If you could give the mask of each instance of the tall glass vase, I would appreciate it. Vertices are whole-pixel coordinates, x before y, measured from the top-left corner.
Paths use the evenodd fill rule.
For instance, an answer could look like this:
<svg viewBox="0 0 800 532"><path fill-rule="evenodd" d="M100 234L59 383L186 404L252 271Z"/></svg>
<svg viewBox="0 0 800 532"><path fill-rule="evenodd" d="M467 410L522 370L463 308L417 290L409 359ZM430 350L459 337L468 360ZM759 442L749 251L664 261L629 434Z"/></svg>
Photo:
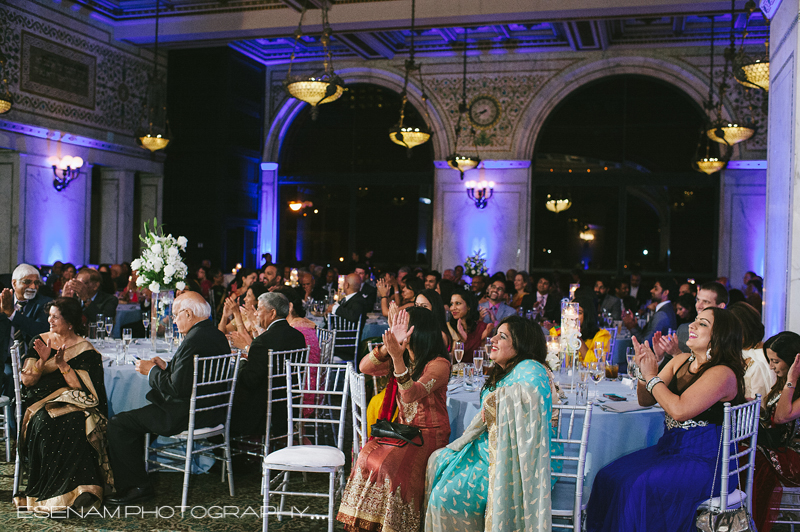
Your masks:
<svg viewBox="0 0 800 532"><path fill-rule="evenodd" d="M174 291L161 291L159 292L152 292L151 299L151 307L150 334L152 351L157 353L157 344L156 344L159 327L164 317L171 317L171 309L174 298ZM168 322L171 324L171 320Z"/></svg>

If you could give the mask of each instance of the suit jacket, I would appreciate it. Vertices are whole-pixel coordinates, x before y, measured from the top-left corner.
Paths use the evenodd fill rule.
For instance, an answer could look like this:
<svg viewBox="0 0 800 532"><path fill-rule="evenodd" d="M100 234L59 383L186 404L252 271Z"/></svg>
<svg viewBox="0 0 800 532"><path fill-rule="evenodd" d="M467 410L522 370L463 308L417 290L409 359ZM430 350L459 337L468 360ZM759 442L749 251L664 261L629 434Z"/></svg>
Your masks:
<svg viewBox="0 0 800 532"><path fill-rule="evenodd" d="M498 309L495 314L495 320L499 322L506 317L517 314L514 308L502 302L499 302ZM491 304L489 301L479 304L479 308L489 308ZM492 323L491 317L487 314L483 321L486 323Z"/></svg>
<svg viewBox="0 0 800 532"><path fill-rule="evenodd" d="M156 366L151 370L148 377L151 388L147 395L148 400L159 407L164 417L163 423L168 429L169 435L180 433L188 428L190 403L194 370L193 361L194 354L203 357L228 354L230 349L226 336L208 319L194 325L187 333L183 341L164 371ZM210 411L197 413L196 428L214 426L224 421L226 413L223 408ZM211 405L198 402L198 408ZM200 391L205 394L210 392L210 387Z"/></svg>
<svg viewBox="0 0 800 532"><path fill-rule="evenodd" d="M374 309L377 298L377 288L369 283L364 283L361 288L359 295L363 297L365 301L366 313Z"/></svg>
<svg viewBox="0 0 800 532"><path fill-rule="evenodd" d="M359 292L352 297L340 304L337 308L335 314L351 321L358 322L359 318L365 315L368 311L367 302L365 298L361 296Z"/></svg>
<svg viewBox="0 0 800 532"><path fill-rule="evenodd" d="M621 300L615 296L607 294L602 301L599 306L599 311L605 310L610 312L614 320L622 320L622 307Z"/></svg>
<svg viewBox="0 0 800 532"><path fill-rule="evenodd" d="M652 342L653 337L657 331L661 331L662 335L668 334L668 329L672 328L673 330L677 329L677 317L675 313L674 308L671 302L668 302L656 312L647 324L643 330L636 326L631 332L637 339L641 343L645 341Z"/></svg>
<svg viewBox="0 0 800 532"><path fill-rule="evenodd" d="M268 350L279 351L301 349L306 347L305 337L284 319L272 323L266 331L253 340L249 350L247 362L240 368L234 400L234 417L238 419L235 423L238 433L247 434L260 434L265 432L268 394ZM272 435L286 434L287 407L282 402L279 407L273 409ZM285 389L273 393L273 399L285 399ZM275 387L286 386L284 381L272 383Z"/></svg>
<svg viewBox="0 0 800 532"><path fill-rule="evenodd" d="M549 294L544 307L544 318L549 321L560 322L561 313L560 300L552 294ZM534 292L523 297L520 307L525 312L533 309L537 302L537 292Z"/></svg>
<svg viewBox="0 0 800 532"><path fill-rule="evenodd" d="M84 315L90 323L95 322L98 314L102 314L105 317L115 317L118 303L118 299L114 296L101 291L98 291L94 300L87 306L83 310Z"/></svg>
<svg viewBox="0 0 800 532"><path fill-rule="evenodd" d="M52 299L41 294L37 294L37 296L27 302L22 310L14 313L13 318L9 319L4 313L0 312L0 363L4 364L8 359L12 344L11 333L12 327L23 332L22 341L24 350L28 347L30 343L36 336L49 331L47 304Z"/></svg>

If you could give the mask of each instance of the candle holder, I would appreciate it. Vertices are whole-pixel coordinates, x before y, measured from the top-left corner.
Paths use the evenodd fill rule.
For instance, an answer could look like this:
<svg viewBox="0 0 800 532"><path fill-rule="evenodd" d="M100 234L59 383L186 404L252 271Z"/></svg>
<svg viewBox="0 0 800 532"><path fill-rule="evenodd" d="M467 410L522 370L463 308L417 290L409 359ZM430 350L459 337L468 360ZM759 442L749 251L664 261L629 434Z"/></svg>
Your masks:
<svg viewBox="0 0 800 532"><path fill-rule="evenodd" d="M566 369L569 377L570 377L571 389L575 391L575 378L577 371L578 356L581 345L581 339L579 313L579 304L566 298L561 301L561 332L560 343L562 358L562 368Z"/></svg>

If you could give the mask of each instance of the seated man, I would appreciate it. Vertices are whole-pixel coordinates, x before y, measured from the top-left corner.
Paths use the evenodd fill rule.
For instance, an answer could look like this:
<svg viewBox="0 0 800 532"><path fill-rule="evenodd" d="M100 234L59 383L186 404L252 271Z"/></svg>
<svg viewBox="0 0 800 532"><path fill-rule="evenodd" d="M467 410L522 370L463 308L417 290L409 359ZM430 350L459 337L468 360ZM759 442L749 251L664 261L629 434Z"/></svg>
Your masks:
<svg viewBox="0 0 800 532"><path fill-rule="evenodd" d="M522 300L520 307L525 312L537 307L543 310L544 320L551 322L559 322L561 315L561 305L559 299L550 294L551 281L549 276L544 274L539 276L536 287L536 293L525 295Z"/></svg>
<svg viewBox="0 0 800 532"><path fill-rule="evenodd" d="M370 310L367 306L367 302L366 298L360 296L361 280L358 274L353 273L346 276L344 284L345 299L342 302L329 306L329 312L342 317L352 322L356 323ZM355 347L346 347L337 345L334 351L335 356L344 361L350 361L354 359L355 355ZM340 338L338 335L336 344L340 344ZM361 320L361 325L362 329L365 320ZM352 343L352 339L350 342L344 341L344 343Z"/></svg>
<svg viewBox="0 0 800 532"><path fill-rule="evenodd" d="M226 336L216 328L209 318L211 309L200 293L188 291L177 297L173 305L173 319L184 339L171 361L167 365L160 357L136 362L135 368L140 374L147 375L152 390L146 395L151 404L139 409L121 413L113 417L108 424L108 436L111 466L115 477L116 495L105 500L107 505L132 505L152 498L155 494L149 483L144 462L144 448L145 434L149 433L167 436L178 434L188 428L194 367L192 358L196 355L203 357L228 354L230 350ZM226 413L223 408L197 413L196 428L212 427L224 422Z"/></svg>
<svg viewBox="0 0 800 532"><path fill-rule="evenodd" d="M266 418L267 412L269 350L282 351L306 348L305 338L301 332L289 325L286 319L289 313L289 302L285 295L276 292L265 292L258 297L257 317L264 332L254 339L246 350L246 361L240 369L237 382L231 421L231 432L244 435L264 434L266 430ZM279 407L272 409L271 431L274 436L286 434L287 409L285 403L279 403ZM273 399L285 399L285 389L273 395ZM285 387L285 380L280 382L273 382L274 387Z"/></svg>
<svg viewBox="0 0 800 532"><path fill-rule="evenodd" d="M113 295L100 291L100 287L103 281L101 273L94 269L85 267L80 269L75 279L68 281L65 285L63 289L62 295L66 297L76 297L81 300L83 307L83 313L89 322L95 322L99 314L109 317L115 318L119 300Z"/></svg>
<svg viewBox="0 0 800 532"><path fill-rule="evenodd" d="M651 344L657 331L666 336L671 328L673 333L677 327L677 318L671 300L677 298L677 286L670 278L664 277L656 281L651 291L652 301L657 302L656 312L642 331L629 309L623 317L623 324L630 330L632 335L641 343L647 342Z"/></svg>
<svg viewBox="0 0 800 532"><path fill-rule="evenodd" d="M354 268L354 273L358 275L361 283L360 292L361 295L365 300L366 307L367 311L371 311L375 306L377 298L377 288L368 282L367 267L362 263L357 263Z"/></svg>
<svg viewBox="0 0 800 532"><path fill-rule="evenodd" d="M604 280L597 280L594 287L594 292L598 302L598 310L601 314L604 310L611 314L613 320L618 321L622 319L622 304L620 299L610 293L609 286Z"/></svg>
<svg viewBox="0 0 800 532"><path fill-rule="evenodd" d="M488 301L479 304L484 322L493 324L496 327L499 322L506 317L517 314L515 310L504 302L505 294L505 283L498 279L490 284L487 291Z"/></svg>
<svg viewBox="0 0 800 532"><path fill-rule="evenodd" d="M303 301L309 300L318 301L323 301L329 294L321 287L316 287L316 282L314 276L310 273L304 272L299 275L299 283L300 285L298 291Z"/></svg>

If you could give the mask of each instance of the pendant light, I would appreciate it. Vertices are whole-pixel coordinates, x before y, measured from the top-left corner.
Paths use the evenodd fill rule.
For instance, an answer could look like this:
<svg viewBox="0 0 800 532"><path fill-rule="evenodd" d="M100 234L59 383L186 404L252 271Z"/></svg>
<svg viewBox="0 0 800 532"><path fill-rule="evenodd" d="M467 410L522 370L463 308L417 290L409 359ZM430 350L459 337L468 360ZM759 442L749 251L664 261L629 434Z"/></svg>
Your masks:
<svg viewBox="0 0 800 532"><path fill-rule="evenodd" d="M745 55L744 46L745 39L748 34L747 27L750 17L757 9L755 2L750 0L745 4L745 9L749 11L743 32L741 44L738 52L733 59L733 66L732 70L734 78L742 85L749 88L762 89L760 90L769 91L769 40L765 41L765 53L762 57L754 58Z"/></svg>
<svg viewBox="0 0 800 532"><path fill-rule="evenodd" d="M334 72L332 61L332 54L330 50L330 43L332 31L328 21L328 3L324 2L322 8L322 14L323 32L320 40L324 50L324 70L321 76L293 76L291 72L299 40L302 36L302 24L308 3L304 3L295 37L294 47L291 56L286 79L284 85L291 96L312 105L311 113L313 121L318 117L318 105L332 102L340 98L345 89L343 80Z"/></svg>
<svg viewBox="0 0 800 532"><path fill-rule="evenodd" d="M148 127L146 132L143 132L138 135L138 140L141 145L152 152L166 148L171 139L168 120L166 116L166 104L159 101L157 86L158 86L158 36L159 28L160 0L156 0L155 35L153 65L153 73L149 84L149 88L147 98L150 102L146 102ZM154 129L154 123L157 117L156 108L159 105L163 111L164 127ZM161 134L156 130L161 129Z"/></svg>
<svg viewBox="0 0 800 532"><path fill-rule="evenodd" d="M389 130L389 136L391 141L406 148L410 158L412 148L425 143L430 139L432 133L426 124L430 120L428 112L428 99L425 91L420 64L416 64L414 60L415 52L415 4L416 0L412 0L411 29L411 41L409 57L405 62L405 72L403 90L401 94L402 99L399 122ZM413 127L405 125L405 109L408 102L407 93L407 88L410 75L414 71L418 72L420 86L422 91L422 98L426 116L426 123L419 127Z"/></svg>
<svg viewBox="0 0 800 532"><path fill-rule="evenodd" d="M720 159L715 157L711 157L710 148L710 144L711 140L706 133L705 130L701 130L692 166L697 171L710 175L724 168L727 163L727 159ZM707 100L704 104L704 108L709 111L714 109L714 57L715 19L712 15L711 20L710 70L709 91Z"/></svg>
<svg viewBox="0 0 800 532"><path fill-rule="evenodd" d="M461 180L464 180L464 173L477 167L481 161L477 153L477 145L475 142L475 130L471 129L472 137L476 152L476 156L462 155L458 153L458 143L462 129L461 124L467 111L466 96L467 50L467 39L468 29L464 28L464 33L463 67L462 88L462 99L459 105L459 117L455 129L456 136L455 141L454 152L445 160L451 168L459 171Z"/></svg>

